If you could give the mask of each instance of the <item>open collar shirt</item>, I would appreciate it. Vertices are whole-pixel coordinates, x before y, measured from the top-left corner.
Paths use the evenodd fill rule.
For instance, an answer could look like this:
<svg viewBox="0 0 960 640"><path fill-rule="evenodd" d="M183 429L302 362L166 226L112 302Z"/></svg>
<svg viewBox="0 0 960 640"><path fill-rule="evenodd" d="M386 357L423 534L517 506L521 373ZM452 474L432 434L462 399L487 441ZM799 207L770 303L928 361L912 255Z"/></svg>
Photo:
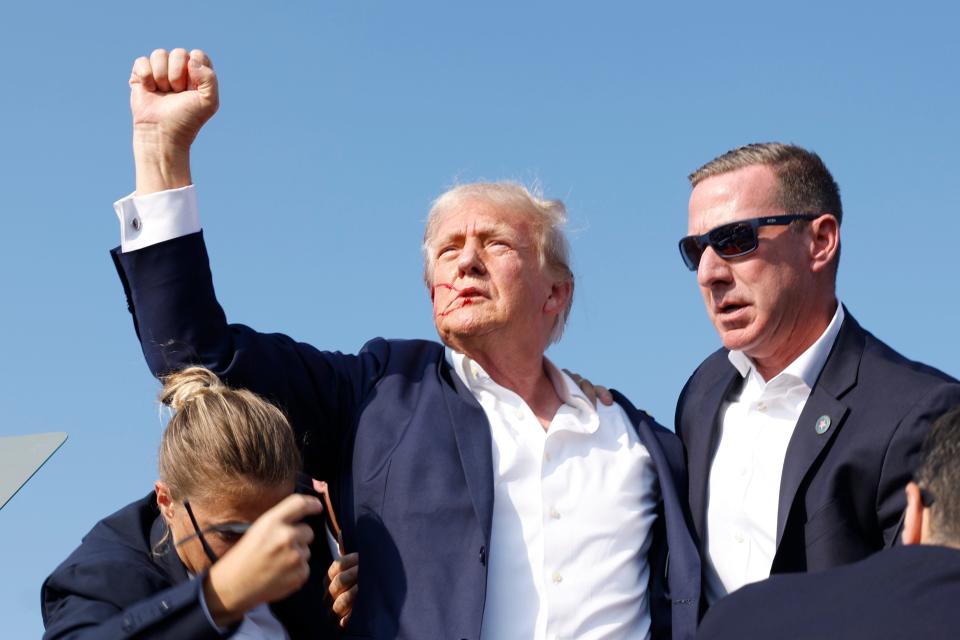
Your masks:
<svg viewBox="0 0 960 640"><path fill-rule="evenodd" d="M729 351L728 358L744 380L738 396L725 403L721 410L721 430L709 477L705 547L705 593L710 604L746 584L768 578L775 554L780 485L785 456L795 425L824 366L839 332L844 317L843 306L838 303L834 316L821 336L778 375L767 381L758 373L749 357L741 351Z"/></svg>
<svg viewBox="0 0 960 640"><path fill-rule="evenodd" d="M490 424L493 457L494 507L488 562L487 592L482 625L482 640L640 639L649 637L650 621L647 587L649 580L648 554L659 496L656 475L650 456L620 405L595 408L576 385L545 358L545 371L563 403L546 430L519 395L495 383L474 360L447 348L447 360L481 406Z"/></svg>

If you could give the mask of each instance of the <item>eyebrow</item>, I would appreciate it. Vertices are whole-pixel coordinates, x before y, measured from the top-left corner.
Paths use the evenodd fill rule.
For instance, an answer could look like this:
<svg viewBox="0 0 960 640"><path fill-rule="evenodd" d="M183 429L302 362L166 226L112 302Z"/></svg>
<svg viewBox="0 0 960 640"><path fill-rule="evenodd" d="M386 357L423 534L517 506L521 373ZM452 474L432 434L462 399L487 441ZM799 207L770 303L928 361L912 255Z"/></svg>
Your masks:
<svg viewBox="0 0 960 640"><path fill-rule="evenodd" d="M484 224L473 227L473 234L477 235L482 239L497 236L508 236L515 239L519 239L520 235L514 228L507 224L500 223L498 224ZM443 235L437 235L432 243L432 247L456 241L461 240L469 234L462 228L461 228L453 232Z"/></svg>

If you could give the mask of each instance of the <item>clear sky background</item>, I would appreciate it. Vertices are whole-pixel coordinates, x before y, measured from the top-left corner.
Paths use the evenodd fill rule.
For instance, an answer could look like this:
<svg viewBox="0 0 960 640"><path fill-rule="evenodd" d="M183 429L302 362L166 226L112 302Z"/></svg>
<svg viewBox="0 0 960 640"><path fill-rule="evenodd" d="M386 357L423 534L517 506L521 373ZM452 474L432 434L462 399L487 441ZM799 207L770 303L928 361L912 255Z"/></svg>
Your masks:
<svg viewBox="0 0 960 640"><path fill-rule="evenodd" d="M111 203L133 189L127 78L133 60L157 47L204 48L221 78L221 108L195 145L193 168L218 293L230 320L287 333L323 348L355 351L370 337L435 337L418 250L430 200L454 182L507 177L536 183L568 204L578 289L567 335L549 354L556 362L620 390L671 427L676 397L694 367L719 345L691 274L682 265L675 243L686 232L687 173L721 152L747 142L777 140L798 143L821 153L841 187L845 208L839 295L860 322L899 351L958 375L956 247L960 233L957 158L960 105L958 17L954 3L690 2L327 2L37 2L5 3L0 15L0 205L4 241L0 259L0 435L67 430L68 442L0 513L0 636L18 639L40 636L39 590L42 581L98 519L148 492L156 475L156 450L163 425L155 398L159 387L145 366L108 252L120 238Z"/></svg>

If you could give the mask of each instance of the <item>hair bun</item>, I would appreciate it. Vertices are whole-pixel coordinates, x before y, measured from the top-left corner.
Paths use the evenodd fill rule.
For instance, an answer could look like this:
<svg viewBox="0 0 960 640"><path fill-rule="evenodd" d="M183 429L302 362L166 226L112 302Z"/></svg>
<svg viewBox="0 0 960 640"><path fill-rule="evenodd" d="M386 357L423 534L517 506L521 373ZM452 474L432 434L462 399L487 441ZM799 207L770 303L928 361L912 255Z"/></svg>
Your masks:
<svg viewBox="0 0 960 640"><path fill-rule="evenodd" d="M160 394L160 401L164 404L169 406L176 411L180 411L184 406L210 389L217 389L225 386L215 374L203 367L195 366L187 368L163 378L164 386Z"/></svg>

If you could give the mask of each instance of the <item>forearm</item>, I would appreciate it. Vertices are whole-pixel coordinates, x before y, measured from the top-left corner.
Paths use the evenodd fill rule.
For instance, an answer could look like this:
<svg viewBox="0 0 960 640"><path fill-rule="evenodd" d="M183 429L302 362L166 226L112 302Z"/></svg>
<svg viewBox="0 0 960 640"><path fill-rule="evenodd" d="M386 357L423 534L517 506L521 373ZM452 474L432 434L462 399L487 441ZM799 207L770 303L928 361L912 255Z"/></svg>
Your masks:
<svg viewBox="0 0 960 640"><path fill-rule="evenodd" d="M134 130L133 147L136 177L136 196L142 196L161 191L183 187L192 184L189 147L171 140L154 125L137 125Z"/></svg>
<svg viewBox="0 0 960 640"><path fill-rule="evenodd" d="M197 640L218 639L232 634L223 635L213 627L202 610L199 597L199 585L192 582L185 582L164 590L124 608L118 607L112 599L96 600L89 594L72 593L55 602L44 601L44 607L53 612L45 621L44 640L113 640L136 637L146 639L179 638L186 640Z"/></svg>

